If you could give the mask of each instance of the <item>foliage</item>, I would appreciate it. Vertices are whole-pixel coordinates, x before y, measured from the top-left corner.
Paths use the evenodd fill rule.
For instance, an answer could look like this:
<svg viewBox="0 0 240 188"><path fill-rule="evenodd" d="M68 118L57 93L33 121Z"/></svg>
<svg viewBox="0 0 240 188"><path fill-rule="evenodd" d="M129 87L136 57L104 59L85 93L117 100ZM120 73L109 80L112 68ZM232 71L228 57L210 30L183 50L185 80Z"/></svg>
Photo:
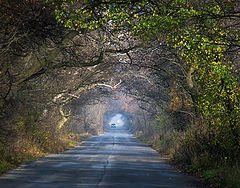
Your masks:
<svg viewBox="0 0 240 188"><path fill-rule="evenodd" d="M202 122L198 122L198 124L187 128L187 130L185 131L176 130L173 125L170 125L171 128L165 128L165 133L161 128L165 126L160 124L167 122L162 120L166 118L162 112L160 116L158 115L157 120L161 116L161 121L157 121L158 126L154 133L150 136L141 131L141 134L137 137L144 142L151 145L155 149L163 154L168 158L171 159L171 163L177 166L182 170L185 170L185 172L197 174L205 179L209 183L215 187L237 187L239 184L239 168L238 166L239 160L232 160L231 156L227 157L226 150L219 144L215 144L211 142L211 133L207 131L209 130L208 125Z"/></svg>
<svg viewBox="0 0 240 188"><path fill-rule="evenodd" d="M4 115L4 105L5 105L3 100L0 100L0 117L1 119Z"/></svg>
<svg viewBox="0 0 240 188"><path fill-rule="evenodd" d="M56 20L67 28L81 32L90 31L97 29L108 31L116 35L121 32L126 32L133 37L138 37L146 42L154 40L162 44L163 43L176 50L186 72L185 81L180 84L191 97L191 101L196 110L196 119L201 119L201 123L197 124L197 122L184 133L180 131L175 134L176 127L169 127L172 122L168 122L168 116L164 113L158 115L159 126L165 133L158 132L160 136L155 144L162 144L166 148L175 143L174 154L175 159L191 165L193 169L206 168L211 165L215 169L225 157L232 163L238 159L240 152L240 109L239 104L240 96L239 75L234 72L236 69L232 60L231 50L239 54L239 1L218 0L208 1L193 0L189 1L183 0L166 1L162 0L110 0L106 1L102 0L97 1L89 0L44 0L49 6L45 6L44 13L47 7L55 8ZM38 115L30 115L26 118L22 118L17 124L16 131L19 137L23 137L24 149L28 149L31 142L46 152L58 144L65 143L60 139L56 139L55 132L46 125L40 128L37 124ZM8 19L2 16L8 26L13 24L19 27L17 34L10 29L2 39L10 39L2 43L10 47L7 52L16 53L12 48L19 43L25 44L21 38L26 38L23 32L27 31L33 35L39 34L47 38L52 34L36 32L31 21L25 21L30 17L23 14L16 14L10 11L16 1L3 1L8 7L5 12L9 14ZM172 110L175 111L182 106L179 96L174 89L172 93L173 99L171 105ZM44 16L41 16L40 26L45 25L45 30L49 31L49 25ZM208 171L205 177L213 177L216 172ZM50 22L54 31L56 25L49 16ZM0 117L4 112L2 102L0 108ZM173 140L174 136L180 136L180 140ZM38 13L34 17L39 18ZM42 7L41 2L38 7Z"/></svg>
<svg viewBox="0 0 240 188"><path fill-rule="evenodd" d="M114 31L126 31L147 41L153 39L161 40L165 39L167 45L178 50L181 58L186 64L185 68L189 74L187 79L189 79L188 88L194 104L197 108L198 114L209 123L209 131L212 132L211 143L216 145L219 144L227 151L229 157L237 158L240 150L240 138L239 133L240 115L240 95L239 76L233 75L234 66L232 62L228 60L228 50L240 46L238 24L234 24L239 20L237 14L239 6L239 2L235 1L192 1L181 0L171 1L147 1L143 0L133 1L127 0L105 1L76 1L72 0L70 1L51 1L56 3L56 17L59 22L64 23L65 27L79 31L90 30L107 27Z"/></svg>
<svg viewBox="0 0 240 188"><path fill-rule="evenodd" d="M75 134L64 129L58 130L54 129L57 127L47 126L40 123L43 118L43 114L41 113L32 111L31 113L22 113L22 115L16 123L14 130L14 138L8 139L10 140L3 139L3 135L1 135L0 146L0 174L4 173L18 166L23 163L46 155L50 153L56 153L60 151L64 151L66 149L74 146L78 143L90 136L89 134Z"/></svg>
<svg viewBox="0 0 240 188"><path fill-rule="evenodd" d="M238 166L229 166L221 168L210 170L206 170L203 174L204 177L211 182L211 184L217 187L238 187L240 184L239 173L240 175L240 170Z"/></svg>

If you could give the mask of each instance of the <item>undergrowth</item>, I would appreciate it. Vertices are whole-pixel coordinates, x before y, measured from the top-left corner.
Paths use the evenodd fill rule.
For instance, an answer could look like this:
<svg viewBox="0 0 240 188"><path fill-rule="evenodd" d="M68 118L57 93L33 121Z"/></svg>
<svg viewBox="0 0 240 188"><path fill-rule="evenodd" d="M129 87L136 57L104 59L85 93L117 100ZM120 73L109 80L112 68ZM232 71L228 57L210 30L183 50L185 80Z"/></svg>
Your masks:
<svg viewBox="0 0 240 188"><path fill-rule="evenodd" d="M49 154L57 153L65 150L70 148L74 146L91 135L87 133L81 134L75 134L63 129L55 129L51 126L44 125L40 125L39 122L40 114L31 114L25 118L21 118L16 124L12 132L11 139L4 140L4 135L0 135L1 136L0 145L0 175L20 165L25 162L45 156Z"/></svg>
<svg viewBox="0 0 240 188"><path fill-rule="evenodd" d="M68 138L68 137L63 140L58 140L57 142L53 142L49 143L47 149L46 147L42 147L39 145L26 140L18 145L17 147L11 146L7 148L3 146L4 145L0 143L0 174L2 174L10 170L15 168L25 162L29 161L51 154L60 152L75 146L81 141L85 139L91 135L87 134L83 134L81 135L75 135L74 138Z"/></svg>
<svg viewBox="0 0 240 188"><path fill-rule="evenodd" d="M240 188L240 172L239 165L240 163L239 158L234 157L237 155L227 153L222 146L212 142L211 134L208 132L208 128L205 126L194 126L188 127L185 131L178 131L173 129L169 130L163 134L159 133L154 135L145 134L142 132L138 133L137 136L140 140L152 146L156 150L165 155L170 161L174 165L188 173L196 174L206 180L212 188L213 187Z"/></svg>

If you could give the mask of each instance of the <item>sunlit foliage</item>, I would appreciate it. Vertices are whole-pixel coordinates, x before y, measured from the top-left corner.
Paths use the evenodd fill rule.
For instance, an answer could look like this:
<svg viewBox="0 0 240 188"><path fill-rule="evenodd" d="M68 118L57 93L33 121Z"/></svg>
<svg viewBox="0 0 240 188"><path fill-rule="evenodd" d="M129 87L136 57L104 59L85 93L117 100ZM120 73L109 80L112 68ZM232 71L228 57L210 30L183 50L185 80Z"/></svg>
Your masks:
<svg viewBox="0 0 240 188"><path fill-rule="evenodd" d="M55 11L57 20L62 23L68 28L82 32L99 28L109 30L114 33L114 31L125 31L146 41L153 40L160 40L165 39L166 43L171 47L179 50L180 56L187 66L185 67L189 74L191 83L188 85L193 101L197 108L198 116L202 116L209 124L210 129L215 133L212 139L212 144L220 144L226 151L226 155L231 155L238 152L240 148L240 133L239 126L240 120L239 116L240 110L239 103L240 97L239 76L233 74L234 66L226 57L228 50L235 47L238 49L240 45L238 25L236 20L239 19L237 13L239 10L239 2L235 1L193 1L180 0L170 1L153 1L139 0L135 1L127 0L103 0L97 1L87 0L83 1L73 0L68 1L66 0L59 1L49 0L48 2L54 3L56 7Z"/></svg>

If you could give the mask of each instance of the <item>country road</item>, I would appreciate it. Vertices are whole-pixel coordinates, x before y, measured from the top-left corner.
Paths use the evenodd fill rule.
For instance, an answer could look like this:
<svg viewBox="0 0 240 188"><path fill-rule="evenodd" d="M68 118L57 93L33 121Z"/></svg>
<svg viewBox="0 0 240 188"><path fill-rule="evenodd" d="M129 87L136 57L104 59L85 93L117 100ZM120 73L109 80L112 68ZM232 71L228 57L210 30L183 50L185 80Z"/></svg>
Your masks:
<svg viewBox="0 0 240 188"><path fill-rule="evenodd" d="M103 135L91 137L74 148L61 153L41 158L37 160L26 163L18 168L0 177L0 188L68 188L72 187L87 188L146 188L169 187L174 187L179 188L184 187L188 188L193 187L203 187L199 181L196 178L178 173L172 167L165 163L158 153L138 140L130 133L126 130L118 128L113 128L104 133Z"/></svg>

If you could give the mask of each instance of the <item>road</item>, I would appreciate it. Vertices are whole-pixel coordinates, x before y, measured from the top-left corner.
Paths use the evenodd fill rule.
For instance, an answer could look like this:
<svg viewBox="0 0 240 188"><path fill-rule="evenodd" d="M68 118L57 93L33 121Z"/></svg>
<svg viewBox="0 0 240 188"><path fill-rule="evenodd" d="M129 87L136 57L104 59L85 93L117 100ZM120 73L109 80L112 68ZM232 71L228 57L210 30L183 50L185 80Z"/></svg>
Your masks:
<svg viewBox="0 0 240 188"><path fill-rule="evenodd" d="M113 128L99 136L94 136L89 138L75 147L62 153L51 155L26 163L18 168L0 177L0 188L68 188L72 187L87 188L145 188L172 187L181 188L200 187L200 183L196 178L178 173L170 165L166 164L159 154L157 152L138 140L130 133L126 130L118 128Z"/></svg>

